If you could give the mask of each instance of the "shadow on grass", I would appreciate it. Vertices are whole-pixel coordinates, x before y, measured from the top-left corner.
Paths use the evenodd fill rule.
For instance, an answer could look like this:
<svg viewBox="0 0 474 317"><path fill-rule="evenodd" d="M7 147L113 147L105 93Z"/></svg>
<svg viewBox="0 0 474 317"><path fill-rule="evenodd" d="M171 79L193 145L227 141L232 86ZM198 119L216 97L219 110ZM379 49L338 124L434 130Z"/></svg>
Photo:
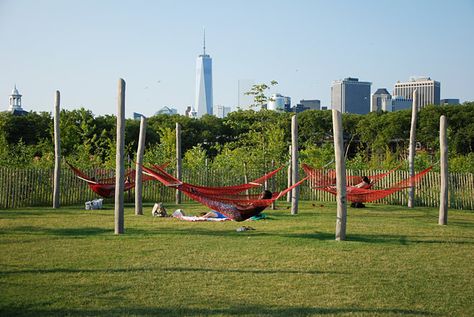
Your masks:
<svg viewBox="0 0 474 317"><path fill-rule="evenodd" d="M90 227L68 228L48 228L32 226L20 226L1 230L0 234L10 234L14 233L40 235L64 236L75 237L87 236L100 235L108 233L114 233L113 229L108 229L97 227Z"/></svg>
<svg viewBox="0 0 474 317"><path fill-rule="evenodd" d="M305 239L323 241L335 241L335 237L334 233L321 232L307 233L286 233L255 231L237 232L233 229L227 227L216 230L200 227L187 227L181 228L162 228L146 230L146 229L131 228L125 229L125 234L122 235L123 238L146 237L154 237L170 235L229 237L275 237L297 239ZM384 234L352 234L348 233L346 239L347 242L353 242L377 244L410 245L408 244L443 244L474 245L474 240L446 240L425 236L421 238L413 236L394 235ZM6 235L14 233L37 235L44 235L77 238L83 238L91 236L114 236L113 228L90 227L64 228L49 228L29 226L20 226L5 229L0 231L0 235Z"/></svg>
<svg viewBox="0 0 474 317"><path fill-rule="evenodd" d="M100 309L63 309L9 306L0 308L0 315L5 316L106 316L192 316L279 316L298 316L321 315L348 314L389 315L397 315L434 316L438 314L423 310L395 308L370 308L348 307L269 307L257 305L236 305L226 308L197 308L175 307L131 307Z"/></svg>
<svg viewBox="0 0 474 317"><path fill-rule="evenodd" d="M348 272L326 271L304 270L270 269L238 269L216 268L181 267L171 267L167 268L159 267L154 268L118 268L88 269L62 268L40 269L34 269L4 270L0 271L0 276L4 276L26 274L56 274L69 273L73 274L78 273L82 274L87 273L96 273L105 274L124 273L160 272L171 273L221 273L225 274L229 273L248 274L307 274L311 275L330 274L352 274Z"/></svg>

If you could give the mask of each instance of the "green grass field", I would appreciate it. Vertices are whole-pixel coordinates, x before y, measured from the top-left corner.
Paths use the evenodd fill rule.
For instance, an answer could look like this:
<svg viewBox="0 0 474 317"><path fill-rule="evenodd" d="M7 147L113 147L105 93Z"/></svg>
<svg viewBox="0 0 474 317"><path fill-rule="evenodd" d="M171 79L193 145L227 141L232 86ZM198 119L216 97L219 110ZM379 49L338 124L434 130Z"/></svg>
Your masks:
<svg viewBox="0 0 474 317"><path fill-rule="evenodd" d="M430 208L408 209L404 207L368 204L366 209L348 208L347 241L339 242L334 241L335 221L335 204L302 202L299 215L292 216L284 203L278 202L280 209L266 212L270 219L252 222L196 223L183 222L172 218L152 218L150 205L145 205L145 216L133 216L133 206L126 206L125 235L114 236L113 205L98 211L86 211L79 207L70 207L57 210L43 208L0 211L0 316L319 316L474 316L474 216L473 212L449 211L448 226L437 226L437 210ZM207 210L195 204L185 204L180 207L189 213ZM242 225L252 226L255 231L235 232ZM168 211L174 211L176 205L166 205Z"/></svg>

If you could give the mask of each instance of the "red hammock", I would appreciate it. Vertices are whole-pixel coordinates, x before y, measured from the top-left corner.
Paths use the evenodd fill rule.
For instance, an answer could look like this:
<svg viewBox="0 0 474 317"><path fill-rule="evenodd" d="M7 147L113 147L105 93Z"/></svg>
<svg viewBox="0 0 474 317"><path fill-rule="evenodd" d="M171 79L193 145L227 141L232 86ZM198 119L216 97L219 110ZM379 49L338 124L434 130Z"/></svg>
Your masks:
<svg viewBox="0 0 474 317"><path fill-rule="evenodd" d="M187 187L193 188L197 192L207 195L215 195L232 194L236 194L255 187L261 186L267 180L272 177L284 167L282 166L248 183L244 184L230 186L218 187L211 187L195 185L183 182L176 178L172 175L166 172L163 167L155 165L154 164L153 168L148 168L143 166L144 174L159 179L164 185L173 187L176 185L183 185Z"/></svg>
<svg viewBox="0 0 474 317"><path fill-rule="evenodd" d="M426 174L432 169L432 166L407 179L401 181L386 189L365 189L359 188L352 186L348 186L346 192L347 200L355 203L359 203L370 202L381 199L396 192L410 187L414 187L422 178ZM322 190L330 193L336 196L337 192L336 187L331 186L327 187L315 187L315 189Z"/></svg>
<svg viewBox="0 0 474 317"><path fill-rule="evenodd" d="M272 194L270 198L262 199L260 195L242 195L232 194L228 192L217 193L218 188L214 187L214 194L205 193L201 190L206 187L194 185L182 182L161 170L153 170L149 168L143 167L144 171L150 175L154 176L158 180L167 186L176 188L192 199L205 205L213 210L215 210L225 215L229 218L236 221L242 221L258 214L270 205L276 200L284 195L307 179L307 177L281 192Z"/></svg>
<svg viewBox="0 0 474 317"><path fill-rule="evenodd" d="M334 186L336 182L336 178L335 171L331 170L325 173L322 169L316 169L306 164L302 164L302 168L309 177L312 182L313 186L321 187L330 186ZM371 175L367 175L371 181L371 185L390 174L401 167L401 164L393 169L387 172L379 174ZM362 182L363 178L360 176L346 176L346 186L353 186Z"/></svg>
<svg viewBox="0 0 474 317"><path fill-rule="evenodd" d="M67 164L78 178L86 182L92 191L101 196L105 198L109 198L113 196L115 192L115 177L109 178L104 178L97 180L94 178L87 175L77 168L66 162ZM124 191L128 191L135 186L135 180L136 172L134 169L130 169L125 172L124 178L125 180L124 187ZM148 176L144 176L141 181L147 181L155 178ZM163 165L166 166L167 164Z"/></svg>

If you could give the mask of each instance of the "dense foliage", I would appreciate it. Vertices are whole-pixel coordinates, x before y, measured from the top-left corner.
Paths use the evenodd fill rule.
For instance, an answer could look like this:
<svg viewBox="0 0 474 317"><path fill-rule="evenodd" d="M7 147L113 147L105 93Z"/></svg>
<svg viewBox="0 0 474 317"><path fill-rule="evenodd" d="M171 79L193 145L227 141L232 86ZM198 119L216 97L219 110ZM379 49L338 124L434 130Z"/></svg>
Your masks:
<svg viewBox="0 0 474 317"><path fill-rule="evenodd" d="M291 114L264 110L258 111L249 110L232 112L224 119L206 115L198 120L179 115L157 115L149 118L146 139L145 161L154 163L173 162L175 154L175 122L182 126L182 140L184 163L187 168L196 168L205 165L241 170L244 162L249 167L267 169L273 160L277 165L288 160ZM347 162L350 168L390 168L406 160L411 116L410 109L396 112L374 112L366 115L344 114L343 120ZM439 154L439 116L446 115L449 123L448 134L451 171L474 172L474 102L463 105L449 106L427 106L420 111L417 129L418 152L417 161L418 168L437 163ZM83 167L112 167L115 163L115 115L96 116L90 111L82 108L77 110L61 110L61 154L69 161ZM15 116L3 111L0 115L0 166L28 166L51 167L54 161L53 122L51 114L31 112L23 116ZM298 114L299 136L301 159L315 166L323 166L333 160L332 130L332 117L330 111L305 111ZM126 123L126 150L129 161L133 161L137 146L140 122L129 119Z"/></svg>

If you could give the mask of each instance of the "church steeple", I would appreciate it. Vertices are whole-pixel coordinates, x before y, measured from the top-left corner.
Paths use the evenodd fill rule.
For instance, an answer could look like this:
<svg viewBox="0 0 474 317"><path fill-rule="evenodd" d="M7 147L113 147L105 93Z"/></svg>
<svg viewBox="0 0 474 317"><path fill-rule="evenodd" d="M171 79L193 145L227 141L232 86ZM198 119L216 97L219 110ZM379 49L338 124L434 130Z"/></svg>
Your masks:
<svg viewBox="0 0 474 317"><path fill-rule="evenodd" d="M25 112L22 108L22 103L21 99L22 95L19 93L17 88L15 84L11 94L9 97L9 106L8 111L12 112L13 113L20 114Z"/></svg>

